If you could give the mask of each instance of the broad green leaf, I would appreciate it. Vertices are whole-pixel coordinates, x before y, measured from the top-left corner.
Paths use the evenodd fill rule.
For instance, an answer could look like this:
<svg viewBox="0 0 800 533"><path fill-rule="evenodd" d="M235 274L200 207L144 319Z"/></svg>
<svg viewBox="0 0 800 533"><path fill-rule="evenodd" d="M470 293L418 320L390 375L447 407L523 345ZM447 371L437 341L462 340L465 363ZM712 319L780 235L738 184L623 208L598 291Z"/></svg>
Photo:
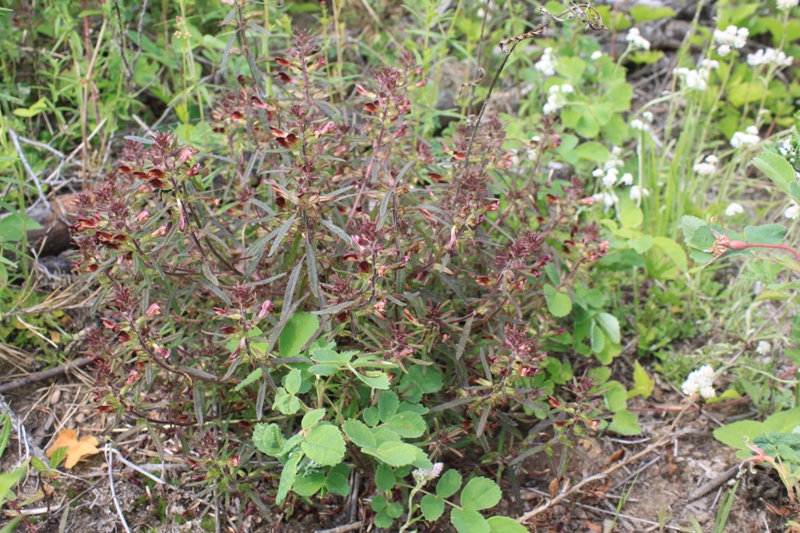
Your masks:
<svg viewBox="0 0 800 533"><path fill-rule="evenodd" d="M684 241L688 244L692 244L695 236L698 230L703 227L708 226L707 222L695 216L686 215L681 218L681 225L684 236Z"/></svg>
<svg viewBox="0 0 800 533"><path fill-rule="evenodd" d="M389 529L395 520L389 516L386 508L377 513L373 520L374 525L380 528Z"/></svg>
<svg viewBox="0 0 800 533"><path fill-rule="evenodd" d="M279 387L273 403L273 409L277 410L283 414L288 415L293 415L299 411L300 407L300 402L298 398L292 394L286 392L286 391L283 387Z"/></svg>
<svg viewBox="0 0 800 533"><path fill-rule="evenodd" d="M461 493L460 500L461 505L464 509L473 510L481 510L493 507L500 501L502 494L499 486L493 481L484 477L475 477L466 484Z"/></svg>
<svg viewBox="0 0 800 533"><path fill-rule="evenodd" d="M605 146L598 142L594 141L586 142L578 146L575 150L579 158L588 160L593 162L600 163L607 161L610 156L610 151Z"/></svg>
<svg viewBox="0 0 800 533"><path fill-rule="evenodd" d="M69 446L65 446L59 448L54 451L50 458L50 468L53 469L57 468L64 460L68 454L69 450Z"/></svg>
<svg viewBox="0 0 800 533"><path fill-rule="evenodd" d="M382 393L381 394L378 403L378 407L380 419L382 422L386 422L388 418L395 414L399 407L399 398L395 392L391 391L387 391Z"/></svg>
<svg viewBox="0 0 800 533"><path fill-rule="evenodd" d="M301 422L302 429L309 429L321 419L325 416L326 410L321 408L312 410L305 414Z"/></svg>
<svg viewBox="0 0 800 533"><path fill-rule="evenodd" d="M30 230L41 229L42 227L36 220L24 214L17 213L13 213L1 219L0 220L0 241L15 242L22 240L25 232Z"/></svg>
<svg viewBox="0 0 800 533"><path fill-rule="evenodd" d="M262 377L263 373L262 369L259 367L253 371L249 373L247 377L238 384L234 389L234 391L240 391L245 387L257 381Z"/></svg>
<svg viewBox="0 0 800 533"><path fill-rule="evenodd" d="M409 444L396 441L391 441L380 444L377 449L362 449L363 452L376 457L385 463L392 466L398 467L410 464L416 459L416 448Z"/></svg>
<svg viewBox="0 0 800 533"><path fill-rule="evenodd" d="M660 250L682 271L688 270L688 261L684 248L672 239L667 237L653 237L653 245Z"/></svg>
<svg viewBox="0 0 800 533"><path fill-rule="evenodd" d="M395 519L400 517L403 513L404 508L400 503L394 502L390 502L386 508L386 512L388 516Z"/></svg>
<svg viewBox="0 0 800 533"><path fill-rule="evenodd" d="M594 316L595 322L601 327L611 341L616 344L620 344L621 340L620 327L617 318L610 314L605 312L601 312Z"/></svg>
<svg viewBox="0 0 800 533"><path fill-rule="evenodd" d="M12 471L0 474L0 505L12 494L9 494L12 490L26 474L29 468L26 461L23 465Z"/></svg>
<svg viewBox="0 0 800 533"><path fill-rule="evenodd" d="M619 214L620 222L624 228L638 228L643 222L644 218L642 210L635 205L631 204L624 208Z"/></svg>
<svg viewBox="0 0 800 533"><path fill-rule="evenodd" d="M760 101L764 95L766 91L764 84L759 82L740 82L727 91L728 100L734 107L740 107L745 104Z"/></svg>
<svg viewBox="0 0 800 533"><path fill-rule="evenodd" d="M297 476L293 487L295 493L301 496L309 497L317 493L325 484L326 478L324 474L320 472L316 472L303 475Z"/></svg>
<svg viewBox="0 0 800 533"><path fill-rule="evenodd" d="M304 454L296 452L291 455L289 459L282 469L278 489L276 496L276 505L282 505L295 483L297 475L297 467Z"/></svg>
<svg viewBox="0 0 800 533"><path fill-rule="evenodd" d="M304 441L300 444L302 449L308 457L319 464L324 465L333 466L339 463L344 459L345 451L345 442L339 429L331 424L324 423L314 426L305 437Z"/></svg>
<svg viewBox="0 0 800 533"><path fill-rule="evenodd" d="M325 347L315 347L310 350L312 360L321 363L331 363L342 367L352 359L352 355L358 352L348 352L340 353L333 349Z"/></svg>
<svg viewBox="0 0 800 533"><path fill-rule="evenodd" d="M643 398L647 399L653 391L655 386L655 380L650 377L638 361L634 361L634 373L633 377L634 383L634 388L629 391L627 397L630 399L640 394Z"/></svg>
<svg viewBox="0 0 800 533"><path fill-rule="evenodd" d="M558 318L563 317L568 315L572 309L572 302L568 295L562 292L557 291L553 286L548 284L544 286L544 293L548 309L553 316Z"/></svg>
<svg viewBox="0 0 800 533"><path fill-rule="evenodd" d="M606 384L607 390L604 395L607 409L612 412L617 412L622 410L626 407L627 395L626 389L617 381L610 381Z"/></svg>
<svg viewBox="0 0 800 533"><path fill-rule="evenodd" d="M635 24L638 25L644 22L652 21L667 18L673 17L677 14L674 10L668 7L655 7L648 5L636 5L630 8L629 13L634 20Z"/></svg>
<svg viewBox="0 0 800 533"><path fill-rule="evenodd" d="M396 482L396 479L392 469L387 465L379 463L375 471L375 481L379 491L387 492L393 489Z"/></svg>
<svg viewBox="0 0 800 533"><path fill-rule="evenodd" d="M462 478L459 472L453 469L449 469L443 474L437 483L436 488L436 494L442 498L448 498L456 493L461 488Z"/></svg>
<svg viewBox="0 0 800 533"><path fill-rule="evenodd" d="M305 312L298 312L293 314L282 331L279 338L279 349L281 357L287 358L295 356L299 354L302 348L312 337L319 327L319 321L316 315Z"/></svg>
<svg viewBox="0 0 800 533"><path fill-rule="evenodd" d="M608 428L609 430L624 436L631 436L641 434L641 428L638 424L637 415L625 409L616 412Z"/></svg>
<svg viewBox="0 0 800 533"><path fill-rule="evenodd" d="M783 242L787 231L785 226L778 224L766 224L757 226L746 226L743 231L748 243L767 244L779 244Z"/></svg>
<svg viewBox="0 0 800 533"><path fill-rule="evenodd" d="M774 153L763 153L753 159L753 164L766 175L783 191L788 194L790 193L790 183L794 182L796 178L795 171L789 162L783 157Z"/></svg>
<svg viewBox="0 0 800 533"><path fill-rule="evenodd" d="M343 424L342 428L350 440L355 444L361 448L377 448L377 443L375 437L371 429L361 422L354 419L348 419Z"/></svg>
<svg viewBox="0 0 800 533"><path fill-rule="evenodd" d="M416 438L421 436L427 428L427 425L422 417L416 413L408 411L394 414L385 422L386 426L405 438Z"/></svg>
<svg viewBox="0 0 800 533"><path fill-rule="evenodd" d="M593 320L590 327L590 338L592 350L595 353L600 353L604 350L606 343L606 338L603 332L601 327Z"/></svg>
<svg viewBox="0 0 800 533"><path fill-rule="evenodd" d="M426 521L434 522L439 519L444 512L444 500L431 494L427 494L421 499L420 504L421 511Z"/></svg>
<svg viewBox="0 0 800 533"><path fill-rule="evenodd" d="M512 518L501 516L493 516L486 521L489 523L491 533L528 533L528 529L523 526Z"/></svg>
<svg viewBox="0 0 800 533"><path fill-rule="evenodd" d="M578 57L561 57L556 65L556 71L575 82L579 82L587 66L586 62Z"/></svg>
<svg viewBox="0 0 800 533"><path fill-rule="evenodd" d="M629 241L630 247L640 254L643 254L647 251L653 246L654 242L654 238L648 235L644 235L644 236L632 239Z"/></svg>
<svg viewBox="0 0 800 533"><path fill-rule="evenodd" d="M382 510L386 507L388 503L386 497L383 495L375 495L370 502L370 506L373 511L378 512Z"/></svg>
<svg viewBox="0 0 800 533"><path fill-rule="evenodd" d="M326 487L329 492L343 496L348 496L350 492L350 487L347 475L337 472L331 472L327 477L325 484Z"/></svg>
<svg viewBox="0 0 800 533"><path fill-rule="evenodd" d="M278 425L273 423L268 425L263 423L257 423L253 432L253 441L256 447L264 454L275 457L281 453L286 442L281 429Z"/></svg>
<svg viewBox="0 0 800 533"><path fill-rule="evenodd" d="M490 527L485 518L476 511L472 510L453 509L451 512L451 523L458 533L490 533Z"/></svg>
<svg viewBox="0 0 800 533"><path fill-rule="evenodd" d="M288 393L293 394L293 395L298 393L302 384L302 380L301 371L297 369L292 369L286 376L284 382L284 387Z"/></svg>

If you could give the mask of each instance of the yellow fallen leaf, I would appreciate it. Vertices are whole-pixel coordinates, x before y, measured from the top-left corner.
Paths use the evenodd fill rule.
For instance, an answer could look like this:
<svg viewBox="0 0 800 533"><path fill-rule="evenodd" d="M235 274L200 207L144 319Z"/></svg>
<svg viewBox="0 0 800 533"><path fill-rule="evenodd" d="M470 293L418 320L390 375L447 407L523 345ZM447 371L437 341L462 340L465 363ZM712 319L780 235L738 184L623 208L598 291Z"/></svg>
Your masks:
<svg viewBox="0 0 800 533"><path fill-rule="evenodd" d="M76 431L69 429L65 429L60 432L51 447L46 450L46 454L49 459L57 449L64 447L68 448L65 465L66 469L70 469L86 456L94 455L99 453L97 447L100 443L93 435L85 436L78 440Z"/></svg>

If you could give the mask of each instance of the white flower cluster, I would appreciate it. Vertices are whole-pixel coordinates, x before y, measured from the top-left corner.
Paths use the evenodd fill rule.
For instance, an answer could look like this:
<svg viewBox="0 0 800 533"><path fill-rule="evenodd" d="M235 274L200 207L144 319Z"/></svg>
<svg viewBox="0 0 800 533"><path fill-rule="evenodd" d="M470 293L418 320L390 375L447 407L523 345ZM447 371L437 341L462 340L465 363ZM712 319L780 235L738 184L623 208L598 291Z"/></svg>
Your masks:
<svg viewBox="0 0 800 533"><path fill-rule="evenodd" d="M610 188L614 186L619 179L619 169L616 167L621 167L624 163L619 156L623 153L620 147L614 147L610 157L604 164L602 168L595 169L592 174L594 177L601 178L603 185ZM623 175L622 181L624 184L630 174ZM632 183L632 175L630 179Z"/></svg>
<svg viewBox="0 0 800 533"><path fill-rule="evenodd" d="M631 28L628 32L626 39L630 44L631 48L634 50L650 50L650 42L641 36L640 32L638 28Z"/></svg>
<svg viewBox="0 0 800 533"><path fill-rule="evenodd" d="M698 393L705 399L716 397L716 393L713 387L714 369L708 365L701 366L701 368L690 373L687 379L682 386L683 393L687 395L693 395Z"/></svg>
<svg viewBox="0 0 800 533"><path fill-rule="evenodd" d="M547 47L543 52L542 56L536 64L535 62L534 68L545 76L553 76L555 73L555 61L552 56L553 49L551 47Z"/></svg>
<svg viewBox="0 0 800 533"><path fill-rule="evenodd" d="M412 472L412 475L417 482L419 484L423 485L429 481L438 478L441 473L443 469L443 463L435 463L432 468L427 470L423 469L417 469Z"/></svg>
<svg viewBox="0 0 800 533"><path fill-rule="evenodd" d="M777 5L778 9L787 12L798 5L798 0L777 0Z"/></svg>
<svg viewBox="0 0 800 533"><path fill-rule="evenodd" d="M756 126L750 126L743 132L735 132L734 135L730 141L730 145L734 148L739 148L743 146L750 147L757 145L761 140Z"/></svg>
<svg viewBox="0 0 800 533"><path fill-rule="evenodd" d="M771 347L770 343L766 341L759 341L758 345L757 346L756 351L759 355L766 356L770 354L772 348Z"/></svg>
<svg viewBox="0 0 800 533"><path fill-rule="evenodd" d="M673 74L681 78L687 88L700 90L702 91L707 89L707 84L711 70L719 68L719 62L715 60L704 59L698 69L678 68L673 71Z"/></svg>
<svg viewBox="0 0 800 533"><path fill-rule="evenodd" d="M560 85L555 85L551 87L550 86L548 99L543 108L544 114L549 115L554 113L565 106L568 102L565 95L574 92L574 90L572 86L568 84Z"/></svg>
<svg viewBox="0 0 800 533"><path fill-rule="evenodd" d="M726 207L725 214L726 216L730 217L734 216L738 214L744 213L744 209L743 206L737 203L731 203Z"/></svg>
<svg viewBox="0 0 800 533"><path fill-rule="evenodd" d="M792 66L793 60L793 56L788 56L782 51L777 51L773 48L759 49L756 53L747 55L747 63L751 66L755 66L775 64L778 67Z"/></svg>
<svg viewBox="0 0 800 533"><path fill-rule="evenodd" d="M734 49L742 49L745 45L750 31L746 28L738 28L733 25L729 25L724 31L716 29L713 35L715 42L719 43L717 50L718 54L723 57L727 56Z"/></svg>
<svg viewBox="0 0 800 533"><path fill-rule="evenodd" d="M784 211L784 217L794 220L798 219L800 216L800 206L793 200L792 200L789 207Z"/></svg>
<svg viewBox="0 0 800 533"><path fill-rule="evenodd" d="M693 170L700 175L710 175L714 173L717 168L716 166L719 161L717 157L713 155L710 155L705 158L703 162L699 162L693 166Z"/></svg>
<svg viewBox="0 0 800 533"><path fill-rule="evenodd" d="M637 185L631 186L629 196L631 200L638 201L642 199L642 197L649 197L650 193L647 188L641 188Z"/></svg>
<svg viewBox="0 0 800 533"><path fill-rule="evenodd" d="M648 111L642 112L642 119L635 119L631 121L631 127L637 130L642 131L648 131L650 127L649 124L652 123L654 118L652 113Z"/></svg>

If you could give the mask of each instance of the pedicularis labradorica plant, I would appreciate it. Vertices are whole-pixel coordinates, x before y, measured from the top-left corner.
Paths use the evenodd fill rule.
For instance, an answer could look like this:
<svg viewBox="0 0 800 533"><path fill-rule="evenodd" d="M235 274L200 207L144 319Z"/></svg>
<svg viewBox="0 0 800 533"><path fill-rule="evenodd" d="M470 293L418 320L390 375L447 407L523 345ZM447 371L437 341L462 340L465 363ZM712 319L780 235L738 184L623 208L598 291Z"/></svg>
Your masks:
<svg viewBox="0 0 800 533"><path fill-rule="evenodd" d="M260 73L237 77L236 86L217 95L212 127L191 146L178 143L170 131L128 138L116 166L97 189L80 195L81 213L74 228L80 251L75 268L102 286L109 303L101 324L88 336L96 370L96 411L135 420L149 431L152 446L162 455L166 438L176 442L195 473L192 483L225 496L244 495L265 513L267 504L297 504L301 498L348 493L350 471L357 469L365 481L376 525L387 528L400 517L404 532L420 520L435 521L445 512L458 531L523 531L511 519L481 516L501 499L497 482L528 455L569 445L573 437L608 426L608 410L614 413L611 428L626 434L638 431L635 416L625 410L627 391L587 357L576 372L563 353L576 351L607 364L621 351L618 319L604 310L607 298L588 284L587 273L607 249L598 229L577 217L588 196L579 177L548 175L535 161L513 166L515 141L506 137L503 123L494 115L456 126L450 138L432 142L414 134L428 111L415 101L429 80L419 57L406 51L397 67L382 67L348 88L345 101L332 97L328 85L328 55L310 35L299 31L287 53L270 59L275 94L265 94ZM536 129L540 153L557 150L562 141L547 118ZM449 468L441 476L444 467L469 465L469 480ZM248 11L236 9L232 13L245 28ZM255 492L252 483L264 481L269 492ZM586 23L584 12L573 7L569 13Z"/></svg>

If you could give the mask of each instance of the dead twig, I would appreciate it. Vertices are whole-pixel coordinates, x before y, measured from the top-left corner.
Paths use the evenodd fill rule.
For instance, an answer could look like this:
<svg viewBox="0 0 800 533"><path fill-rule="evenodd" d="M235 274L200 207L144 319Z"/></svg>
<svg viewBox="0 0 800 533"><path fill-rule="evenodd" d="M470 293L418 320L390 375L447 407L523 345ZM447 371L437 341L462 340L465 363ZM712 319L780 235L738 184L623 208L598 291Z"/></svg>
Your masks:
<svg viewBox="0 0 800 533"><path fill-rule="evenodd" d="M67 373L70 369L81 368L91 362L90 358L85 357L74 361L72 361L51 369L34 373L22 378L17 379L11 382L0 385L0 395L39 381L41 381Z"/></svg>
<svg viewBox="0 0 800 533"><path fill-rule="evenodd" d="M48 208L51 208L49 201L47 199L38 176L33 170L28 161L20 144L19 136L10 128L6 126L6 131L7 131L28 175L35 185L39 194L39 198Z"/></svg>
<svg viewBox="0 0 800 533"><path fill-rule="evenodd" d="M739 469L738 465L730 468L722 473L712 480L700 486L689 495L689 502L695 501L710 492L716 489L725 483L730 479L735 476Z"/></svg>
<svg viewBox="0 0 800 533"><path fill-rule="evenodd" d="M130 529L125 518L116 495L113 474L113 455L111 452L112 448L108 445L105 449L105 454L108 467L108 474L110 486L111 496L118 515L126 533L131 533Z"/></svg>
<svg viewBox="0 0 800 533"><path fill-rule="evenodd" d="M359 529L363 526L363 522L360 521L345 525L344 525L329 529L321 530L315 530L315 533L345 533Z"/></svg>

